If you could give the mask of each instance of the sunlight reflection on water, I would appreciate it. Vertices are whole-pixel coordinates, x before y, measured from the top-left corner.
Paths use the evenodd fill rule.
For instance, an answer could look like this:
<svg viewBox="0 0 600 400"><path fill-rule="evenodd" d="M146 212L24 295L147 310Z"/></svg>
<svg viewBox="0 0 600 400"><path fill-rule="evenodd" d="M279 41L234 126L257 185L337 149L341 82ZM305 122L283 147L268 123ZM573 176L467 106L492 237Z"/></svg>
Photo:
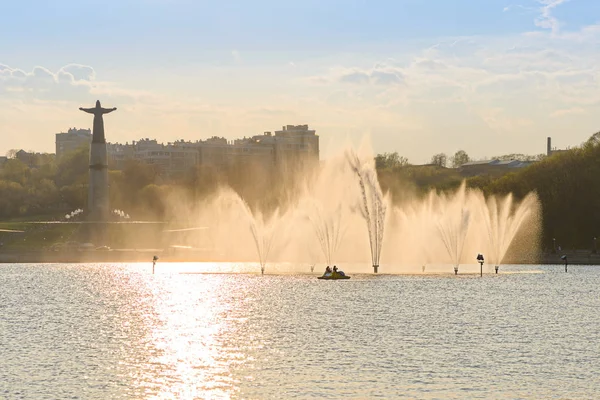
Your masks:
<svg viewBox="0 0 600 400"><path fill-rule="evenodd" d="M0 265L2 288L0 295L0 398L149 398L166 399L221 398L493 398L595 398L600 386L597 317L600 267L573 267L566 275L561 266L502 266L500 275L411 275L356 275L346 282L318 282L315 275L256 275L255 265L161 265L152 276L150 263L125 265ZM181 272L249 271L254 274L181 274Z"/></svg>

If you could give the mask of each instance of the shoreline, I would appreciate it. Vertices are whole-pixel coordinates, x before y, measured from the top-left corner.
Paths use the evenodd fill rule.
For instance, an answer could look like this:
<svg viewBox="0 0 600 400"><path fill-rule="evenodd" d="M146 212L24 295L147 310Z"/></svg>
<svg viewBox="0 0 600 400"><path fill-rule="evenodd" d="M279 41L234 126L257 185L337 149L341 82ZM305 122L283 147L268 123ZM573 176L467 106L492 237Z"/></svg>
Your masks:
<svg viewBox="0 0 600 400"><path fill-rule="evenodd" d="M154 255L158 256L161 262L253 262L257 260L247 260L223 257L215 257L200 253L174 253L159 249L113 249L115 250L103 251L99 250L83 251L74 250L68 251L26 250L0 250L0 264L13 263L117 263L140 262L151 262ZM600 265L600 254L593 254L587 249L560 253L542 253L534 262L530 259L521 261L515 260L510 260L504 264L537 265L563 265L564 261L559 257L563 254L567 255L569 265Z"/></svg>

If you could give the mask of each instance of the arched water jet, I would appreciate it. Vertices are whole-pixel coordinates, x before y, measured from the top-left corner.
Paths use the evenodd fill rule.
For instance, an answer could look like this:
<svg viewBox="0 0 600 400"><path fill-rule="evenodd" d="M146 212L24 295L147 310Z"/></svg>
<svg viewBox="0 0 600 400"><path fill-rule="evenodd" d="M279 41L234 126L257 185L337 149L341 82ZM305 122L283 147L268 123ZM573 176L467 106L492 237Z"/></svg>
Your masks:
<svg viewBox="0 0 600 400"><path fill-rule="evenodd" d="M222 201L229 206L237 207L242 213L243 218L245 219L252 237L259 260L261 274L264 274L266 267L272 248L275 235L277 231L279 215L277 210L267 219L261 212L253 212L247 202L243 199L234 191L229 191L222 196Z"/></svg>
<svg viewBox="0 0 600 400"><path fill-rule="evenodd" d="M364 219L367 225L368 234L370 246L372 264L375 273L377 273L379 265L384 233L384 226L387 207L377 177L374 165L372 160L368 163L363 163L355 152L349 150L346 154L348 164L357 178L360 192L360 198L357 206L354 207Z"/></svg>
<svg viewBox="0 0 600 400"><path fill-rule="evenodd" d="M265 222L261 214L257 219L254 215L246 202L242 200L243 205L247 216L250 228L254 241L259 259L261 271L261 274L264 274L269 255L271 251L275 232L275 224L276 216Z"/></svg>

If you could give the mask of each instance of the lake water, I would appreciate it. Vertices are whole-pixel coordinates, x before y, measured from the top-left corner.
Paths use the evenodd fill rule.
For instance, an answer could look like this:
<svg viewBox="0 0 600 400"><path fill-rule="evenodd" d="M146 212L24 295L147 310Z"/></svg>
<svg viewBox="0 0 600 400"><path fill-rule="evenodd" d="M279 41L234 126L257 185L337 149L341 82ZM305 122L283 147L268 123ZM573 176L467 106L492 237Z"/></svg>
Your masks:
<svg viewBox="0 0 600 400"><path fill-rule="evenodd" d="M367 275L355 275L348 281L318 281L316 275L182 274L177 272L196 270L194 265L157 265L157 273L152 276L149 264L113 265L0 265L0 398L15 399L205 399L234 398L257 399L324 398L520 399L592 399L600 397L600 267L571 266L567 274L561 266L502 266L500 275Z"/></svg>

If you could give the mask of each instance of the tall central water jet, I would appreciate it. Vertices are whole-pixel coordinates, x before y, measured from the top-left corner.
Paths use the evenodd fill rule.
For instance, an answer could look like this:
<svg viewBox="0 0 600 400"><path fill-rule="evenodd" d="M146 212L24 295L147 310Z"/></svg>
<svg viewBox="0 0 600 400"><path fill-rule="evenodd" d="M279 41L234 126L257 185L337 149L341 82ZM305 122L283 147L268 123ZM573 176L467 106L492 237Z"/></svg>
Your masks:
<svg viewBox="0 0 600 400"><path fill-rule="evenodd" d="M356 208L367 223L372 263L374 272L378 272L380 258L383 241L385 217L387 208L384 199L377 177L373 161L369 163L363 163L355 152L349 150L346 154L348 163L351 169L357 177L360 190L360 197L359 204Z"/></svg>

